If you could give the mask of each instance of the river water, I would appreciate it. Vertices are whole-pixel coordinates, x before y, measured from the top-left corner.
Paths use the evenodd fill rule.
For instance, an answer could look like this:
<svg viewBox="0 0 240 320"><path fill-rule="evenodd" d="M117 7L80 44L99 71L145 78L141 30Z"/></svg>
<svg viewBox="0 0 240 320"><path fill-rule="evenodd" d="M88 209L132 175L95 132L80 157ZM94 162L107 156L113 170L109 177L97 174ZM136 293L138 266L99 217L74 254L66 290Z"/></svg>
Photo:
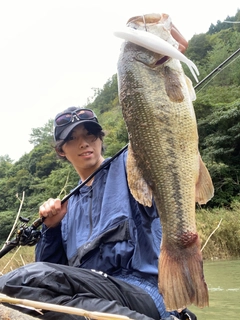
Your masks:
<svg viewBox="0 0 240 320"><path fill-rule="evenodd" d="M204 262L204 271L205 279L208 285L209 293L209 307L204 308L200 309L194 306L189 306L189 309L194 312L197 316L198 320L236 319L240 318L240 260L229 260L227 261L220 261Z"/></svg>

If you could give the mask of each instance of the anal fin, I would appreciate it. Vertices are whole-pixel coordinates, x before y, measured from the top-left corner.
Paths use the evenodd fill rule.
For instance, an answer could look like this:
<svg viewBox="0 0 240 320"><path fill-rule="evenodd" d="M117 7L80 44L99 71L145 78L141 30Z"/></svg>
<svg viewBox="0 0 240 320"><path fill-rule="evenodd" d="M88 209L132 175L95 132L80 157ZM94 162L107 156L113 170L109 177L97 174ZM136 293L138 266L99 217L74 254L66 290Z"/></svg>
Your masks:
<svg viewBox="0 0 240 320"><path fill-rule="evenodd" d="M214 189L211 177L208 171L208 170L202 160L200 154L199 157L199 175L198 180L196 186L196 196L195 200L200 204L206 204L214 195Z"/></svg>

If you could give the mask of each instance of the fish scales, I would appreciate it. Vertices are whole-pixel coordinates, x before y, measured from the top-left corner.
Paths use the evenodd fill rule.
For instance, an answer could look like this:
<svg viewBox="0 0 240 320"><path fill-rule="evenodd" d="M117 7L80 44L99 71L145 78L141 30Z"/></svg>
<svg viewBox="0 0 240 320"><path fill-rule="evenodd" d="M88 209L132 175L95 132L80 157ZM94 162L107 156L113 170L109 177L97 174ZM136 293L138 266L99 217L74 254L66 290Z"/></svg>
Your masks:
<svg viewBox="0 0 240 320"><path fill-rule="evenodd" d="M186 77L178 60L170 59L162 64L162 56L130 42L125 42L122 46L118 64L119 97L125 122L127 127L130 142L128 160L128 178L131 191L136 199L145 205L151 205L151 196L146 193L152 193L161 218L163 233L159 263L159 290L163 295L167 310L171 310L183 308L192 303L200 307L208 306L208 289L204 280L200 242L196 229L195 212L196 194L200 188L201 181L206 179L207 195L200 195L200 203L206 202L213 195L211 179L206 168L201 160L198 149L198 136L196 119L189 91L190 82ZM166 31L164 27L164 36L166 39ZM158 27L159 36L161 36L161 31ZM205 178L200 179L201 173ZM141 187L145 191L140 193ZM146 24L148 20L145 14ZM156 35L156 29L152 30ZM151 33L151 28L147 26Z"/></svg>
<svg viewBox="0 0 240 320"><path fill-rule="evenodd" d="M179 210L185 210L186 206L179 194L184 193L184 198L191 199L191 208L188 204L189 211L195 209L195 201L192 196L194 189L196 178L194 174L195 170L189 166L196 166L198 155L198 147L195 139L192 139L191 145L188 144L189 140L189 135L196 135L196 122L192 113L187 110L185 101L176 105L167 98L164 88L164 80L161 74L165 67L161 65L155 68L154 73L150 72L148 68L142 67L142 62L136 60L132 63L127 59L127 63L123 63L126 74L126 87L125 85L126 94L121 89L121 96L126 96L121 99L123 115L126 120L131 145L139 166L141 167L144 178L151 187L153 191L161 189L162 193L156 193L156 197L162 196L160 199L155 198L155 200L161 202L161 212L168 211L170 204L175 213L173 220L184 219L189 220L189 217L185 215L179 215ZM185 184L185 189L180 183L184 178L192 181L192 190ZM171 227L168 222L166 226L172 234ZM131 44L130 52L134 52ZM179 170L179 161L181 164L181 170ZM158 76L158 81L156 81L156 72ZM182 162L185 162L186 166L182 166ZM161 92L161 96L159 98L159 92ZM150 156L153 161L149 161ZM164 218L161 223L165 223ZM168 217L164 214L163 218ZM192 217L192 211L189 216ZM136 50L139 50L136 45Z"/></svg>

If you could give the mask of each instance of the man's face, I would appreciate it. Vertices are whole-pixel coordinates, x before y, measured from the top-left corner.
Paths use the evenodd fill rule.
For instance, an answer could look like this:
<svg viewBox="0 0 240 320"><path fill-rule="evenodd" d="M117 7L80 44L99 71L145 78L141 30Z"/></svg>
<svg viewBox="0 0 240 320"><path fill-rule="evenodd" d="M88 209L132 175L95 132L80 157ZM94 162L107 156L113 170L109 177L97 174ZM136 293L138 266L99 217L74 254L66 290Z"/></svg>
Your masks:
<svg viewBox="0 0 240 320"><path fill-rule="evenodd" d="M99 166L99 161L102 162L101 149L102 151L102 142L100 138L98 138L86 129L82 123L73 129L69 135L67 140L65 144L63 145L62 149L66 158L69 160L78 172L86 169L87 170L91 169L94 170Z"/></svg>

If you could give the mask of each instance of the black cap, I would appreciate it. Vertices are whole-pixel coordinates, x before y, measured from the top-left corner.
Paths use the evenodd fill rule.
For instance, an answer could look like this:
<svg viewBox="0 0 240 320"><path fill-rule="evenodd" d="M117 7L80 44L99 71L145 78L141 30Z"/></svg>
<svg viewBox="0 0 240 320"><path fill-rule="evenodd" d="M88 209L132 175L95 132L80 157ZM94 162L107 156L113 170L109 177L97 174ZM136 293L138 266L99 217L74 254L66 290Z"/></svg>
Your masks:
<svg viewBox="0 0 240 320"><path fill-rule="evenodd" d="M69 108L56 115L54 122L54 137L55 141L61 140L65 140L69 134L77 125L81 124L86 123L90 124L100 131L102 128L98 121L96 114L90 109L81 108L73 107L69 107ZM57 119L61 118L61 116L68 115L69 113L69 120L70 121L65 124L58 125L57 123ZM84 113L86 116L84 117L83 118ZM89 116L89 119L86 117L87 116Z"/></svg>

